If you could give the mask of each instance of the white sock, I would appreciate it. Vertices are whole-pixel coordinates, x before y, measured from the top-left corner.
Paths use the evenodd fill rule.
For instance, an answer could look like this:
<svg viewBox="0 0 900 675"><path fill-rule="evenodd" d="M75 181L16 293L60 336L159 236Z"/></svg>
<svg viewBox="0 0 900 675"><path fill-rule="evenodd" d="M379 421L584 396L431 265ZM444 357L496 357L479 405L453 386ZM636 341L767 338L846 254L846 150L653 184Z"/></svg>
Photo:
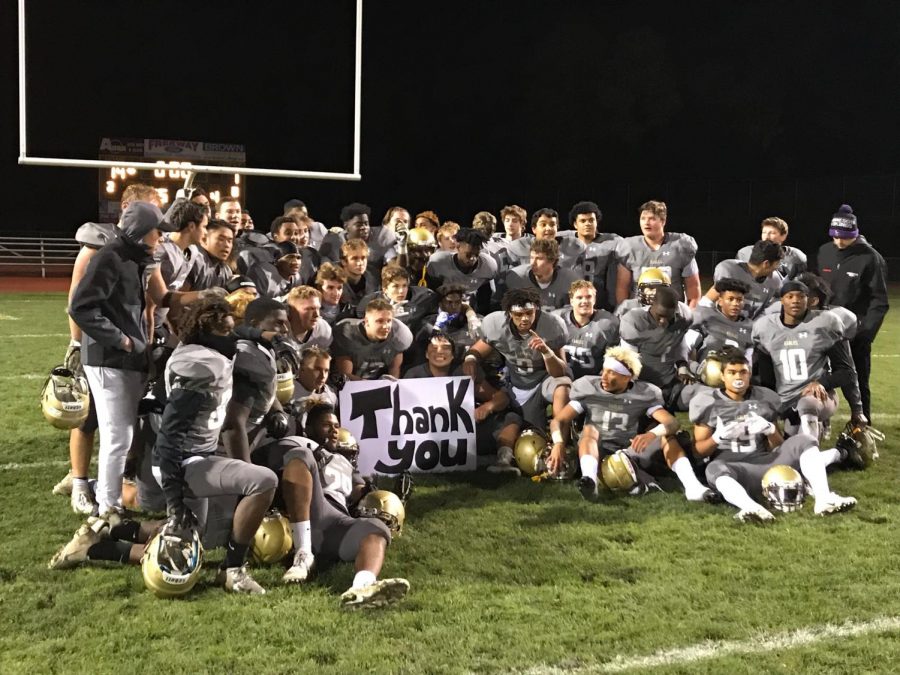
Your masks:
<svg viewBox="0 0 900 675"><path fill-rule="evenodd" d="M830 493L826 470L826 463L823 461L822 454L817 448L810 448L802 453L799 460L801 472L809 484L814 497L819 498L827 497Z"/></svg>
<svg viewBox="0 0 900 675"><path fill-rule="evenodd" d="M375 583L377 579L376 575L370 571L366 570L361 570L355 574L351 588L362 588Z"/></svg>
<svg viewBox="0 0 900 675"><path fill-rule="evenodd" d="M311 523L308 521L292 522L291 525L295 548L311 554L312 553L311 542Z"/></svg>
<svg viewBox="0 0 900 675"><path fill-rule="evenodd" d="M673 463L671 468L683 485L687 499L694 501L701 499L707 488L702 485L696 476L690 463L687 457L681 457Z"/></svg>
<svg viewBox="0 0 900 675"><path fill-rule="evenodd" d="M590 454L585 454L580 457L580 464L582 475L590 478L597 482L598 470L599 463L597 458Z"/></svg>
<svg viewBox="0 0 900 675"><path fill-rule="evenodd" d="M515 457L513 449L506 446L501 446L498 450L498 460L501 462L505 455L507 459L508 459L509 463L513 463Z"/></svg>
<svg viewBox="0 0 900 675"><path fill-rule="evenodd" d="M820 454L824 462L826 467L838 462L841 458L841 452L836 448L830 448L832 449L822 450Z"/></svg>
<svg viewBox="0 0 900 675"><path fill-rule="evenodd" d="M90 488L89 479L85 478L73 478L72 484L73 492L77 491L84 492L88 491Z"/></svg>
<svg viewBox="0 0 900 675"><path fill-rule="evenodd" d="M730 476L721 476L715 482L715 487L722 495L726 501L741 510L754 510L758 509L762 506L754 501L740 483Z"/></svg>
<svg viewBox="0 0 900 675"><path fill-rule="evenodd" d="M818 416L811 414L804 414L800 416L800 423L801 433L810 435L818 441L820 428Z"/></svg>

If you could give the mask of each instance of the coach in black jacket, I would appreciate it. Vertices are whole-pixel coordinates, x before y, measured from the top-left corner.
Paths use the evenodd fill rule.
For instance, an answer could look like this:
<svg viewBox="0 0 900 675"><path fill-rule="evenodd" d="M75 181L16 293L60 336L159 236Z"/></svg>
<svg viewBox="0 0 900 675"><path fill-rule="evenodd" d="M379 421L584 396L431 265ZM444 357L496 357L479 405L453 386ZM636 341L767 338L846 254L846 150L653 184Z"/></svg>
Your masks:
<svg viewBox="0 0 900 675"><path fill-rule="evenodd" d="M818 252L817 263L819 273L831 286L833 297L830 304L848 309L856 314L859 324L858 330L850 345L858 376L864 412L867 418L871 420L869 377L871 366L871 346L889 308L886 281L886 264L883 258L859 233L856 217L850 205L842 205L832 219L829 231L832 241L821 246Z"/></svg>
<svg viewBox="0 0 900 675"><path fill-rule="evenodd" d="M155 205L136 201L128 206L122 216L120 236L103 247L90 261L70 300L69 314L83 332L82 360L93 396L99 425L100 439L97 497L99 513L103 514L120 503L122 477L126 456L132 440L138 404L142 396L148 363L147 340L142 321L145 306L144 275L163 230L171 231L172 227Z"/></svg>

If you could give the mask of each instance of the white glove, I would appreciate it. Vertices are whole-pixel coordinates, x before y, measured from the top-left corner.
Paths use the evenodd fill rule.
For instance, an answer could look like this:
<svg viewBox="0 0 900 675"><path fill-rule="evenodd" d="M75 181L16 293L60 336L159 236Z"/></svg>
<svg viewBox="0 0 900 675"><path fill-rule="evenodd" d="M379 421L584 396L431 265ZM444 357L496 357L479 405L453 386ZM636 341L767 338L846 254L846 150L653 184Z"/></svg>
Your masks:
<svg viewBox="0 0 900 675"><path fill-rule="evenodd" d="M717 444L721 444L726 441L736 440L746 435L746 423L736 420L724 424L720 422L722 418L718 418L719 423L716 428L712 436L713 440L715 440Z"/></svg>
<svg viewBox="0 0 900 675"><path fill-rule="evenodd" d="M776 425L762 417L755 412L750 412L745 419L748 434L753 435L761 434L770 435L776 431Z"/></svg>

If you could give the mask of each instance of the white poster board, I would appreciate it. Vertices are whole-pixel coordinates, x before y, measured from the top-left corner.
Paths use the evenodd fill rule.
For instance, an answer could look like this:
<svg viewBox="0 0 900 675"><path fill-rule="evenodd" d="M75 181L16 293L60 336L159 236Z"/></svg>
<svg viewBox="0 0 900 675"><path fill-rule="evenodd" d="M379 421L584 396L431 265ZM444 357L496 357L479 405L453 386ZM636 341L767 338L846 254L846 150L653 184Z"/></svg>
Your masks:
<svg viewBox="0 0 900 675"><path fill-rule="evenodd" d="M347 381L339 397L341 422L360 443L359 470L364 475L374 474L395 475L404 471L423 473L475 470L477 459L474 410L474 386L470 377L437 377L395 381L381 380Z"/></svg>

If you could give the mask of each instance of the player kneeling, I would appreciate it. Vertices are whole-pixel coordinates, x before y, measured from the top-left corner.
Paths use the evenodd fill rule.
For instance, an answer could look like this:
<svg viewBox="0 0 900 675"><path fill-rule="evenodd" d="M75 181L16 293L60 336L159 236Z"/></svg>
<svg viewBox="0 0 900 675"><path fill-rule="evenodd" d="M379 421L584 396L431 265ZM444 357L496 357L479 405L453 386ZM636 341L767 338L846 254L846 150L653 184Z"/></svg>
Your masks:
<svg viewBox="0 0 900 675"><path fill-rule="evenodd" d="M370 489L355 467L358 448L355 442L339 442L339 423L332 406L317 403L307 412L306 437L292 436L264 446L253 453L253 461L271 468L281 475L280 492L292 532L295 550L292 564L283 577L284 583L302 583L308 579L318 558L355 561L357 571L351 586L341 597L341 605L346 608L368 608L384 606L402 599L409 590L409 582L401 578L377 579L393 532L387 523L376 517L353 517L352 512ZM401 511L392 521L399 533L403 515Z"/></svg>
<svg viewBox="0 0 900 675"><path fill-rule="evenodd" d="M553 445L548 467L553 472L563 463L564 445L560 428L585 413L586 418L578 447L582 476L579 487L586 499L596 498L598 469L602 455L617 455L616 464L627 466L625 457L637 466L633 468L645 492L648 487L658 487L642 467L650 468L662 458L683 484L688 501L710 500L714 495L700 483L687 456L674 437L679 428L678 422L663 406L662 392L657 386L637 379L641 372L641 360L637 353L624 347L613 347L605 351L601 375L580 377L573 384L568 405L550 423ZM637 433L645 417L658 424L645 433Z"/></svg>
<svg viewBox="0 0 900 675"><path fill-rule="evenodd" d="M816 438L804 433L784 440L775 423L782 401L773 390L750 385L751 370L746 357L737 350L723 355L723 389L706 389L691 401L689 416L694 425L695 449L699 455L714 457L706 469L706 479L726 501L739 509L735 517L742 522L766 522L774 520L774 515L754 498L763 496L764 476L769 476L766 486L782 484L785 488L785 471L766 474L772 467L781 466L799 470L809 484L815 500L815 514L824 515L851 509L856 503L856 498L839 496L830 490L825 467L836 460L840 450L819 451ZM778 510L792 510L790 500L770 501Z"/></svg>

